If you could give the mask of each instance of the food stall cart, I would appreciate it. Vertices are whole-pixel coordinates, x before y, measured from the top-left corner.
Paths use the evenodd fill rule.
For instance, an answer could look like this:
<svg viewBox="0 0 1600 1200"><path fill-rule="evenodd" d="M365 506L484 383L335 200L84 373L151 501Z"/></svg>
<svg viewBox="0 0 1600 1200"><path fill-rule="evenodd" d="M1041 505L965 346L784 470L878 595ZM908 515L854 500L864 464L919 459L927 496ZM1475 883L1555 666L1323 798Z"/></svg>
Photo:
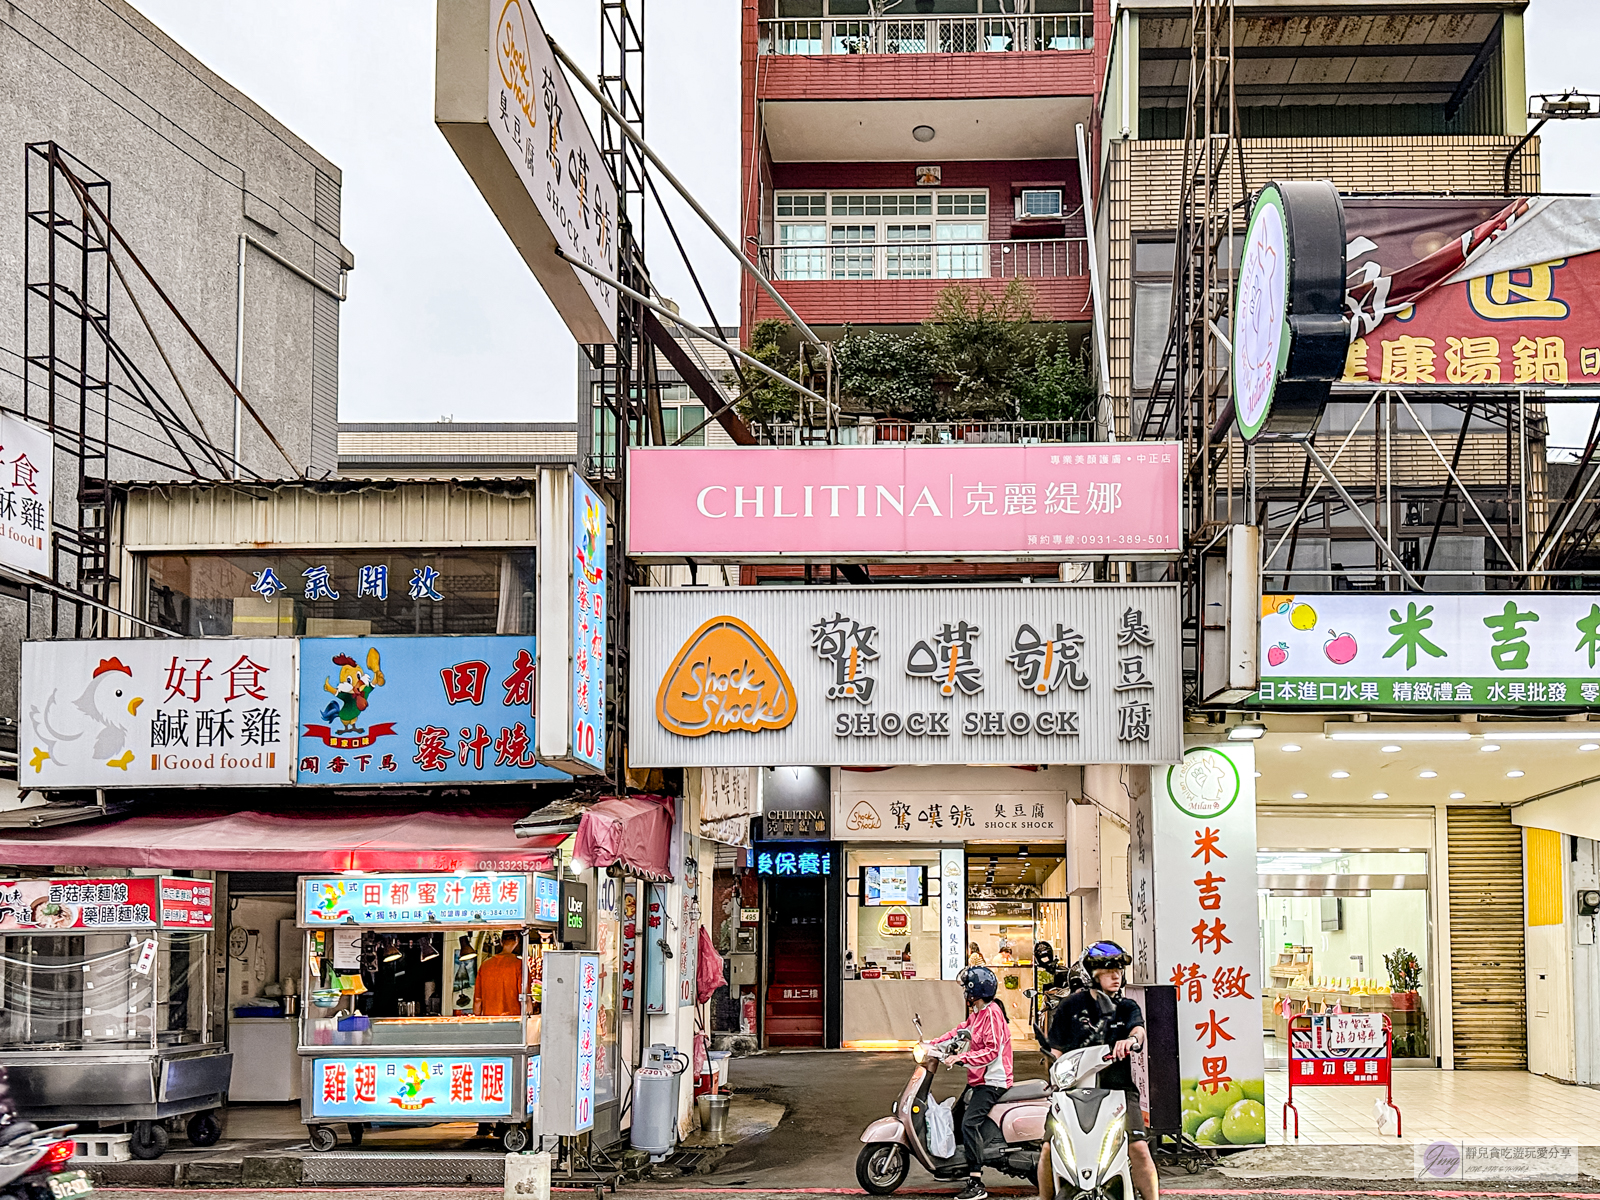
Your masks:
<svg viewBox="0 0 1600 1200"><path fill-rule="evenodd" d="M554 876L466 871L448 874L357 874L300 878L298 920L306 939L301 1035L302 1117L317 1151L337 1145L336 1124L345 1125L352 1143L359 1144L368 1125L429 1125L458 1120L492 1126L508 1153L525 1149L539 1099L542 954L556 943L560 885Z"/></svg>
<svg viewBox="0 0 1600 1200"><path fill-rule="evenodd" d="M220 1111L231 1077L232 1056L210 1036L207 980L214 897L213 881L183 877L126 876L117 878L35 878L0 881L0 1055L17 1107L32 1121L128 1126L132 1155L152 1160L167 1150L170 1119L185 1116L190 1143L212 1146L221 1135Z"/></svg>

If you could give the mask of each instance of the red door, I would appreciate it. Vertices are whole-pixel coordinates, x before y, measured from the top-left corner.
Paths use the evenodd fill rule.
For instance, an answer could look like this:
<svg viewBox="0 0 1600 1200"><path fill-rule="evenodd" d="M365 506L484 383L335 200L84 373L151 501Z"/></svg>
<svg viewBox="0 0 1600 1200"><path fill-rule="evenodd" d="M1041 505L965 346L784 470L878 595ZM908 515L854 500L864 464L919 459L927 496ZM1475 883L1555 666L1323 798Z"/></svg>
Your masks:
<svg viewBox="0 0 1600 1200"><path fill-rule="evenodd" d="M769 935L769 973L765 999L765 1041L768 1046L824 1046L823 970L825 919L824 881L820 879L784 879L781 886L768 887Z"/></svg>

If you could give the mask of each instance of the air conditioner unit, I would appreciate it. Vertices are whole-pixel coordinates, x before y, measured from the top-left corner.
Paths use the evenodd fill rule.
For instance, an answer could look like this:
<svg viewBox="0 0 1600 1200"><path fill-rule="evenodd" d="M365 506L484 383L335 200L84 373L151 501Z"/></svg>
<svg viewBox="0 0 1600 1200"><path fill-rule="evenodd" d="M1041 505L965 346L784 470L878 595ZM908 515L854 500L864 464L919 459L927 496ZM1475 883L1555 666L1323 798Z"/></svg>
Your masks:
<svg viewBox="0 0 1600 1200"><path fill-rule="evenodd" d="M1061 189L1027 189L1022 191L1016 202L1016 216L1018 220L1035 219L1060 219L1063 211L1063 194Z"/></svg>

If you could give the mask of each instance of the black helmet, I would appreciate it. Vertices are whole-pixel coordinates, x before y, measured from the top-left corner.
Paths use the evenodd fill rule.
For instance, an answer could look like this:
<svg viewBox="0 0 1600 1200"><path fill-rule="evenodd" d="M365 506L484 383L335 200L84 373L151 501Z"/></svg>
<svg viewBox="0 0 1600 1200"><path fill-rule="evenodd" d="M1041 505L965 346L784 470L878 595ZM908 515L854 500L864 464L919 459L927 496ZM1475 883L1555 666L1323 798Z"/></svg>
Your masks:
<svg viewBox="0 0 1600 1200"><path fill-rule="evenodd" d="M958 977L967 999L987 1001L995 999L998 988L998 981L993 971L983 965L974 965L962 969Z"/></svg>
<svg viewBox="0 0 1600 1200"><path fill-rule="evenodd" d="M1124 970L1129 964L1132 958L1117 943L1109 941L1099 941L1085 948L1080 957L1080 964L1086 976L1092 981L1095 972L1107 970Z"/></svg>
<svg viewBox="0 0 1600 1200"><path fill-rule="evenodd" d="M1047 940L1038 940L1033 947L1033 961L1037 966L1048 969L1054 965L1055 959L1053 948Z"/></svg>

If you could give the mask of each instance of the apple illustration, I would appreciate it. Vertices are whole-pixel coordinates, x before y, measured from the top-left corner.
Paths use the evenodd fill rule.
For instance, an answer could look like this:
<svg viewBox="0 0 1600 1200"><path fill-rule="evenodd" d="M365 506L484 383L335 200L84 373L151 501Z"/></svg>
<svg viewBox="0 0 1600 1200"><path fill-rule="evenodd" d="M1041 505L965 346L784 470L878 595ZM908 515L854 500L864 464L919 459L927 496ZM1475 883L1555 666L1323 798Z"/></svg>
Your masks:
<svg viewBox="0 0 1600 1200"><path fill-rule="evenodd" d="M1270 666L1277 667L1281 665L1288 659L1288 648L1286 643L1281 642L1270 647L1267 652L1267 659Z"/></svg>
<svg viewBox="0 0 1600 1200"><path fill-rule="evenodd" d="M1330 638L1324 645L1325 656L1332 662L1338 665L1348 664L1356 657L1358 650L1357 642L1349 632L1341 634L1329 629Z"/></svg>

